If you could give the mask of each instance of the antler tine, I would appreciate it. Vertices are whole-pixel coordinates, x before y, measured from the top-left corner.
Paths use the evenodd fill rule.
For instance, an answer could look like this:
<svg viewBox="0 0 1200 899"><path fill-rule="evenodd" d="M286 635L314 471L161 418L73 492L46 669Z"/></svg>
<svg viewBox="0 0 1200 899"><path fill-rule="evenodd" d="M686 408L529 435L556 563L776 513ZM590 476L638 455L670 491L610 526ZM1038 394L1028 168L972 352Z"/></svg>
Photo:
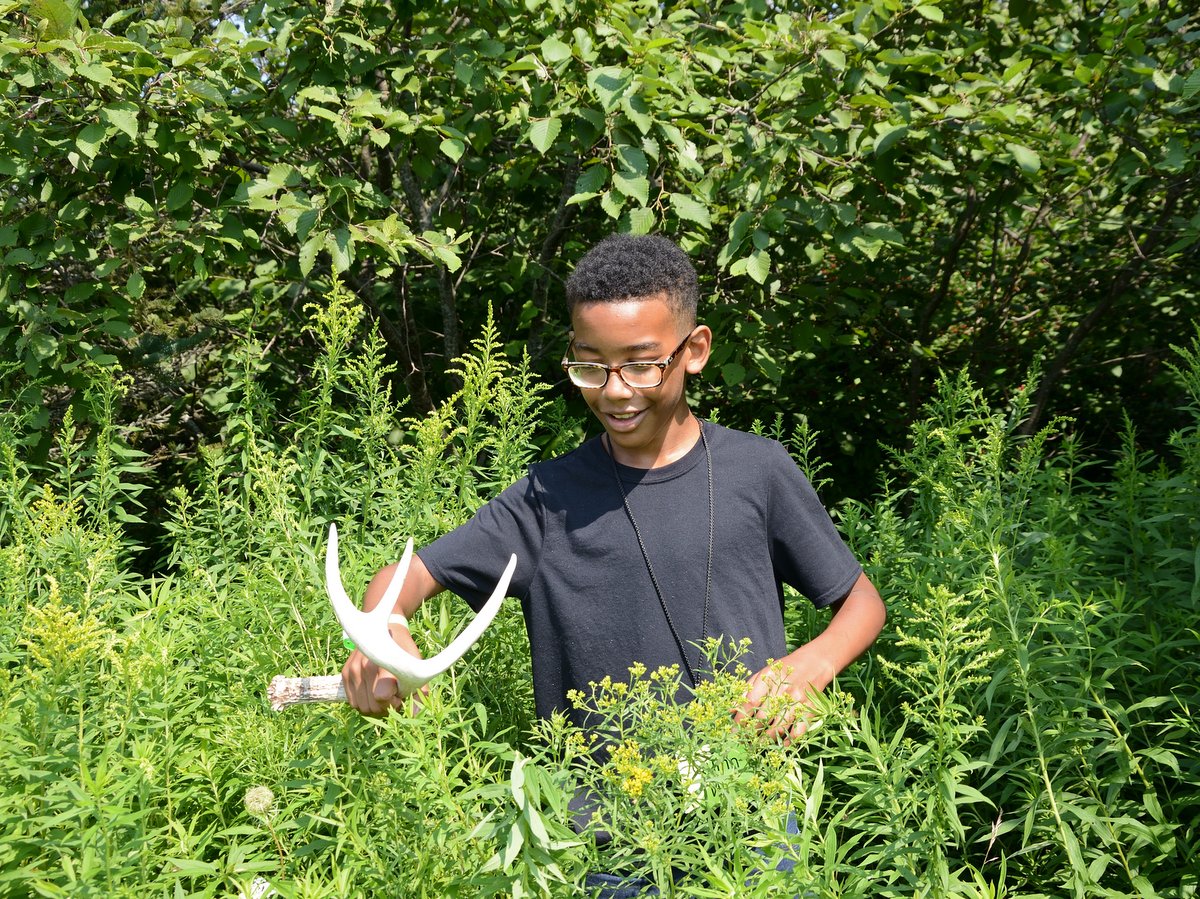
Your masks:
<svg viewBox="0 0 1200 899"><path fill-rule="evenodd" d="M338 545L338 534L336 525L331 523L328 538L326 558L326 581L327 591L336 616L345 629L347 621L351 620L356 614L362 614L350 600L346 593L340 577L340 571Z"/></svg>
<svg viewBox="0 0 1200 899"><path fill-rule="evenodd" d="M429 659L422 659L408 653L392 639L387 626L387 619L398 595L411 560L412 544L410 539L404 554L378 606L370 612L362 612L349 600L340 577L336 526L331 524L326 560L327 589L336 615L346 633L362 653L382 668L396 676L401 691L408 695L451 666L477 641L498 611L516 566L516 555L512 556L494 591L482 609L461 633L439 654Z"/></svg>
<svg viewBox="0 0 1200 899"><path fill-rule="evenodd" d="M422 661L426 662L430 678L445 671L460 658L480 637L492 621L499 610L516 567L517 557L513 553L493 592L482 608L453 641L434 657Z"/></svg>
<svg viewBox="0 0 1200 899"><path fill-rule="evenodd" d="M393 611L409 569L414 546L413 539L409 538L401 558L397 564L383 596L377 606L369 612L371 626L377 629L381 626L387 630L387 620Z"/></svg>

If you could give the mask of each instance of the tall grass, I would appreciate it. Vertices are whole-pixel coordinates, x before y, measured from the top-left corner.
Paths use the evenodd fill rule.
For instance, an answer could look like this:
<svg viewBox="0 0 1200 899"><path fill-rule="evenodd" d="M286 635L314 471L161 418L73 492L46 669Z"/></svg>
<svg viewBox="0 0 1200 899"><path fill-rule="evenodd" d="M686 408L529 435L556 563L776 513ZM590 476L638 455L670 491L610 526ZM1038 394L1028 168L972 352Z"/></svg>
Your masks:
<svg viewBox="0 0 1200 899"><path fill-rule="evenodd" d="M34 469L20 455L24 411L15 404L0 415L0 896L248 896L257 877L285 897L579 895L587 871L644 872L669 896L1195 896L1200 838L1200 632L1200 339L1178 349L1177 375L1192 397L1193 424L1172 437L1171 458L1150 458L1129 430L1125 453L1110 470L1090 463L1063 421L1029 439L1016 436L1026 398L993 410L964 379L946 378L875 504L840 507L837 519L890 605L890 626L875 650L819 702L820 725L793 748L766 746L721 715L739 681L724 673L692 707L673 705L675 671L635 671L576 699L608 717L616 734L611 755L589 756L584 737L560 721L533 723L527 645L516 605L506 610L473 653L438 683L421 714L369 722L341 707L268 711L262 689L272 674L335 672L346 654L321 586L320 557L330 521L344 533L344 578L360 587L412 535L420 544L453 527L521 473L543 445L571 446L579 431L520 362L504 359L490 325L458 368L464 389L430 417L409 419L391 396L382 346L346 293L336 289L309 317L319 354L296 421L278 421L257 379L263 357L247 345L221 445L206 448L192 488L161 497L138 489L140 460L109 413L122 382L97 373L89 395L101 426L85 435L66 419L51 464ZM146 579L130 572L135 547L125 528L148 502L171 504L166 574ZM456 631L463 605L449 596L428 604L413 625L434 646ZM784 435L778 423L762 430L786 439L816 483L821 475L806 428ZM585 789L599 812L578 835L570 828L567 801ZM802 610L787 617L793 643L823 622ZM772 872L784 857L795 865L789 878Z"/></svg>

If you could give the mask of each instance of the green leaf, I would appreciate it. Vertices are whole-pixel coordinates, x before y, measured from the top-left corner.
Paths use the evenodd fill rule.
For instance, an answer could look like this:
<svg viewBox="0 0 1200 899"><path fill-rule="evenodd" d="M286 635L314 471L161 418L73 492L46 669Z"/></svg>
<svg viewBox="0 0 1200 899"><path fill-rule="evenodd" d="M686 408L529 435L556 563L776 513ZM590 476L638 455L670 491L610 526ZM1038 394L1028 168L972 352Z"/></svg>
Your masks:
<svg viewBox="0 0 1200 899"><path fill-rule="evenodd" d="M175 54L171 59L172 66L179 68L187 66L193 63L200 63L207 62L211 59L212 55L211 51L205 48L196 48Z"/></svg>
<svg viewBox="0 0 1200 899"><path fill-rule="evenodd" d="M336 90L324 85L310 85L300 90L296 95L298 99L330 104L340 105L340 98Z"/></svg>
<svg viewBox="0 0 1200 899"><path fill-rule="evenodd" d="M287 185L297 173L295 168L288 164L277 164L270 165L266 179L268 183L277 187L281 187ZM297 176L295 184L300 180Z"/></svg>
<svg viewBox="0 0 1200 899"><path fill-rule="evenodd" d="M654 119L649 113L649 107L644 99L639 95L621 98L621 107L642 135L647 135L654 126Z"/></svg>
<svg viewBox="0 0 1200 899"><path fill-rule="evenodd" d="M52 335L42 332L37 332L30 337L28 343L35 357L40 360L44 360L50 357L56 352L58 345L58 340Z"/></svg>
<svg viewBox="0 0 1200 899"><path fill-rule="evenodd" d="M140 271L136 270L129 276L126 285L126 295L132 299L138 299L143 296L145 289L145 283L144 278Z"/></svg>
<svg viewBox="0 0 1200 899"><path fill-rule="evenodd" d="M1183 82L1181 94L1184 99L1191 99L1200 93L1200 66L1191 72L1187 78Z"/></svg>
<svg viewBox="0 0 1200 899"><path fill-rule="evenodd" d="M529 129L529 140L542 156L549 150L561 131L562 123L560 119L552 116L548 118L532 120Z"/></svg>
<svg viewBox="0 0 1200 899"><path fill-rule="evenodd" d="M105 138L107 133L105 128L98 124L92 124L82 129L77 136L75 144L79 152L91 159L95 158L99 147Z"/></svg>
<svg viewBox="0 0 1200 899"><path fill-rule="evenodd" d="M214 864L198 860L172 857L167 856L165 860L171 863L181 874L194 877L199 876L207 878L217 874L219 869Z"/></svg>
<svg viewBox="0 0 1200 899"><path fill-rule="evenodd" d="M905 243L903 235L898 230L888 223L882 222L869 222L865 224L863 229L869 237L891 244L901 246Z"/></svg>
<svg viewBox="0 0 1200 899"><path fill-rule="evenodd" d="M607 183L609 171L606 165L601 163L589 166L577 179L574 189L577 194L595 194Z"/></svg>
<svg viewBox="0 0 1200 899"><path fill-rule="evenodd" d="M35 22L40 19L44 21L45 35L50 38L65 38L70 34L79 17L78 2L73 4L62 0L37 0L28 5ZM10 11L6 8L5 13Z"/></svg>
<svg viewBox="0 0 1200 899"><path fill-rule="evenodd" d="M707 229L711 226L711 219L709 211L706 205L692 196L678 193L669 193L670 205L680 219L695 223Z"/></svg>
<svg viewBox="0 0 1200 899"><path fill-rule="evenodd" d="M649 165L645 153L639 148L626 144L618 145L616 152L619 164L624 171L636 175L649 175Z"/></svg>
<svg viewBox="0 0 1200 899"><path fill-rule="evenodd" d="M930 5L919 5L915 7L917 13L926 19L933 22L940 23L944 21L944 14L942 10L936 6Z"/></svg>
<svg viewBox="0 0 1200 899"><path fill-rule="evenodd" d="M656 225L657 217L653 209L646 207L638 207L630 210L628 214L630 233L639 235L650 233Z"/></svg>
<svg viewBox="0 0 1200 899"><path fill-rule="evenodd" d="M721 367L722 378L728 385L733 386L740 384L745 380L746 374L746 369L742 365L732 362L726 364Z"/></svg>
<svg viewBox="0 0 1200 899"><path fill-rule="evenodd" d="M107 279L111 274L119 268L121 264L121 260L117 258L109 258L94 269L94 277L99 280Z"/></svg>
<svg viewBox="0 0 1200 899"><path fill-rule="evenodd" d="M611 111L619 102L628 90L632 82L633 77L632 73L615 66L595 68L587 74L588 86L600 101L605 111Z"/></svg>
<svg viewBox="0 0 1200 899"><path fill-rule="evenodd" d="M1023 145L1011 142L1005 145L1021 169L1028 174L1035 174L1041 169L1041 161L1039 155L1033 150Z"/></svg>
<svg viewBox="0 0 1200 899"><path fill-rule="evenodd" d="M325 242L327 232L321 231L313 231L300 249L298 258L301 275L307 277L312 270L318 253Z"/></svg>
<svg viewBox="0 0 1200 899"><path fill-rule="evenodd" d="M1001 79L1005 84L1009 84L1027 71L1028 71L1032 64L1032 58L1021 59L1007 67L1004 72Z"/></svg>
<svg viewBox="0 0 1200 899"><path fill-rule="evenodd" d="M152 215L154 210L150 203L133 192L127 194L124 200L124 205L132 211L140 215L147 216Z"/></svg>
<svg viewBox="0 0 1200 899"><path fill-rule="evenodd" d="M133 139L138 136L138 127L137 123L138 109L136 105L130 102L120 102L102 108L100 112L101 118Z"/></svg>
<svg viewBox="0 0 1200 899"><path fill-rule="evenodd" d="M439 148L441 152L455 162L460 160L465 150L465 142L457 138L446 138L440 143Z"/></svg>
<svg viewBox="0 0 1200 899"><path fill-rule="evenodd" d="M137 16L143 11L135 7L127 10L119 10L107 18L101 26L104 31L111 31L131 16Z"/></svg>
<svg viewBox="0 0 1200 899"><path fill-rule="evenodd" d="M341 227L333 230L326 235L325 247L330 254L334 273L340 273L346 271L353 260L353 244L348 229Z"/></svg>
<svg viewBox="0 0 1200 899"><path fill-rule="evenodd" d="M625 199L623 195L616 191L603 191L600 196L600 203L602 208L611 218L616 219L620 216Z"/></svg>
<svg viewBox="0 0 1200 899"><path fill-rule="evenodd" d="M898 125L884 125L878 126L878 135L875 141L873 152L876 157L882 156L906 135L909 129L907 125L900 124Z"/></svg>
<svg viewBox="0 0 1200 899"><path fill-rule="evenodd" d="M462 264L461 259L457 253L449 246L438 245L433 247L433 253L446 267L448 271L453 272L458 271Z"/></svg>
<svg viewBox="0 0 1200 899"><path fill-rule="evenodd" d="M879 239L866 234L857 229L852 229L852 236L850 238L849 243L852 248L860 252L872 261L876 260L884 245L883 241Z"/></svg>
<svg viewBox="0 0 1200 899"><path fill-rule="evenodd" d="M545 39L541 45L541 51L543 58L547 63L554 64L570 58L572 54L571 47L556 37L550 36Z"/></svg>
<svg viewBox="0 0 1200 899"><path fill-rule="evenodd" d="M96 330L102 333L109 334L125 340L137 340L137 334L130 325L129 322L117 319L101 322L96 326Z"/></svg>
<svg viewBox="0 0 1200 899"><path fill-rule="evenodd" d="M182 181L177 183L169 190L166 200L166 208L170 211L175 211L189 204L194 194L194 189L191 183Z"/></svg>
<svg viewBox="0 0 1200 899"><path fill-rule="evenodd" d="M846 66L846 56L842 51L831 48L826 48L819 51L819 56L827 62L832 67L837 70L843 70Z"/></svg>
<svg viewBox="0 0 1200 899"><path fill-rule="evenodd" d="M635 176L620 172L613 174L613 185L622 195L636 200L642 207L649 204L649 179L643 176Z"/></svg>
<svg viewBox="0 0 1200 899"><path fill-rule="evenodd" d="M765 284L771 270L771 261L769 253L761 249L756 249L747 257L746 268L746 273L755 281L760 284Z"/></svg>
<svg viewBox="0 0 1200 899"><path fill-rule="evenodd" d="M102 65L94 63L89 63L77 67L76 71L89 80L104 86L109 86L113 84L114 80L111 71L106 67Z"/></svg>

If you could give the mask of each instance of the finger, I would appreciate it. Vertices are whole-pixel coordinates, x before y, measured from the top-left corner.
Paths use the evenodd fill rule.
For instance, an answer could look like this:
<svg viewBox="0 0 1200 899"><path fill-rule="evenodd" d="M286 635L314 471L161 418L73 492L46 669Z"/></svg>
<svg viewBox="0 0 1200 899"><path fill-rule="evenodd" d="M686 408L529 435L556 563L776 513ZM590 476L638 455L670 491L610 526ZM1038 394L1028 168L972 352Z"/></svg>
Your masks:
<svg viewBox="0 0 1200 899"><path fill-rule="evenodd" d="M399 695L398 682L395 676L387 672L382 671L375 677L372 690L372 694L375 699L382 701L389 701Z"/></svg>
<svg viewBox="0 0 1200 899"><path fill-rule="evenodd" d="M816 717L811 708L805 708L796 716L783 741L786 746L809 734L822 725L822 719Z"/></svg>
<svg viewBox="0 0 1200 899"><path fill-rule="evenodd" d="M781 726L781 716L788 713L792 703L788 690L788 682L778 680L774 677L762 678L756 704L749 711L747 718L769 737L775 738Z"/></svg>
<svg viewBox="0 0 1200 899"><path fill-rule="evenodd" d="M378 670L370 689L372 715L379 717L403 706L405 697L401 695L396 678L388 672Z"/></svg>
<svg viewBox="0 0 1200 899"><path fill-rule="evenodd" d="M363 714L367 714L367 707L370 703L369 695L364 688L364 681L362 664L363 660L356 651L352 651L343 666L342 673L342 678L347 700L351 707Z"/></svg>
<svg viewBox="0 0 1200 899"><path fill-rule="evenodd" d="M763 737L770 740L782 740L787 738L796 718L796 711L792 702L782 706L777 704L773 705L774 714L763 726Z"/></svg>
<svg viewBox="0 0 1200 899"><path fill-rule="evenodd" d="M749 680L743 701L734 710L734 722L742 723L749 719L756 717L759 708L768 692L768 686L764 679L756 675Z"/></svg>
<svg viewBox="0 0 1200 899"><path fill-rule="evenodd" d="M377 682L381 679L389 679L393 681L391 693L395 692L394 677L385 672L381 672L377 666L355 649L351 654L343 668L343 680L349 704L361 714L371 717L379 717L385 714L391 706L386 687L379 688ZM377 690L381 688L382 696L376 696Z"/></svg>

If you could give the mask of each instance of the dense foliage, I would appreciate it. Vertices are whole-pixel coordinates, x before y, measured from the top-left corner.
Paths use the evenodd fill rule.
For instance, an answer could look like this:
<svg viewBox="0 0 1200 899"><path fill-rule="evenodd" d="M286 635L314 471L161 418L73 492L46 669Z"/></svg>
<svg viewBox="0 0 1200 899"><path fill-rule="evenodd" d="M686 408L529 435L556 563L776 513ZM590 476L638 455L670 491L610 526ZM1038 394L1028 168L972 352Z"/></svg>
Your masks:
<svg viewBox="0 0 1200 899"><path fill-rule="evenodd" d="M44 455L66 403L85 416L86 363L119 364L136 379L120 402L138 415L138 443L162 467L188 459L219 431L240 337L252 332L269 350L268 386L286 387L308 371L302 308L339 274L377 323L412 411L427 412L459 386L445 366L481 328L490 303L505 341L529 348L532 367L550 377L564 341L558 282L587 244L610 229L666 231L691 250L706 281L704 317L717 331L716 357L699 394L731 424L807 413L822 423L824 453L840 476L838 489L865 498L873 487L878 437L899 445L942 370L967 369L991 402L1003 402L1036 360L1043 368L1027 431L1066 411L1090 442L1118 443L1120 409L1132 409L1144 440L1162 450L1180 397L1163 365L1183 324L1197 317L1200 71L1194 68L1200 21L1186 0L1010 2L701 3L607 2L381 3L375 0L201 4L4 0L0 48L0 338L8 392L33 391L44 408L26 435Z"/></svg>
<svg viewBox="0 0 1200 899"><path fill-rule="evenodd" d="M16 451L34 413L13 405L0 418L0 895L86 896L256 896L266 880L281 897L575 895L585 871L648 869L668 895L693 896L829 896L1194 896L1200 887L1200 632L1200 336L1178 350L1173 375L1190 398L1187 423L1160 459L1138 450L1132 429L1113 471L1100 469L1057 423L1023 437L1030 390L1008 407L991 407L966 378L943 378L895 463L907 480L868 503L842 503L836 517L891 606L890 628L820 704L821 724L792 749L767 746L725 714L738 682L720 676L692 707L672 705L674 671L636 672L577 699L611 715L622 741L606 764L574 764L587 745L560 721L532 725L527 649L517 610L509 608L460 667L438 682L421 712L372 723L338 707L268 710L262 690L272 674L334 672L345 653L321 586L320 560L327 523L341 524L345 580L360 584L412 534L422 541L456 524L518 472L540 444L571 440L577 429L526 368L499 353L494 325L456 369L464 389L430 415L402 420L388 391L384 341L361 327L359 307L338 290L306 319L319 356L292 418L281 419L258 381L259 346L243 346L224 421L227 440L205 450L197 482L170 495L170 573L149 579L133 574L126 519L137 507L139 462L112 416L127 385L94 371L88 395L99 429L86 439L69 419L58 431L54 462L35 466ZM565 803L579 784L592 787L614 840L608 849L566 827ZM413 625L428 646L449 639L461 610L457 599L429 602ZM809 432L784 433L815 481L823 481ZM796 641L822 623L799 603L788 627ZM792 881L761 874L785 855L797 863ZM799 834L784 835L782 815L794 810Z"/></svg>

